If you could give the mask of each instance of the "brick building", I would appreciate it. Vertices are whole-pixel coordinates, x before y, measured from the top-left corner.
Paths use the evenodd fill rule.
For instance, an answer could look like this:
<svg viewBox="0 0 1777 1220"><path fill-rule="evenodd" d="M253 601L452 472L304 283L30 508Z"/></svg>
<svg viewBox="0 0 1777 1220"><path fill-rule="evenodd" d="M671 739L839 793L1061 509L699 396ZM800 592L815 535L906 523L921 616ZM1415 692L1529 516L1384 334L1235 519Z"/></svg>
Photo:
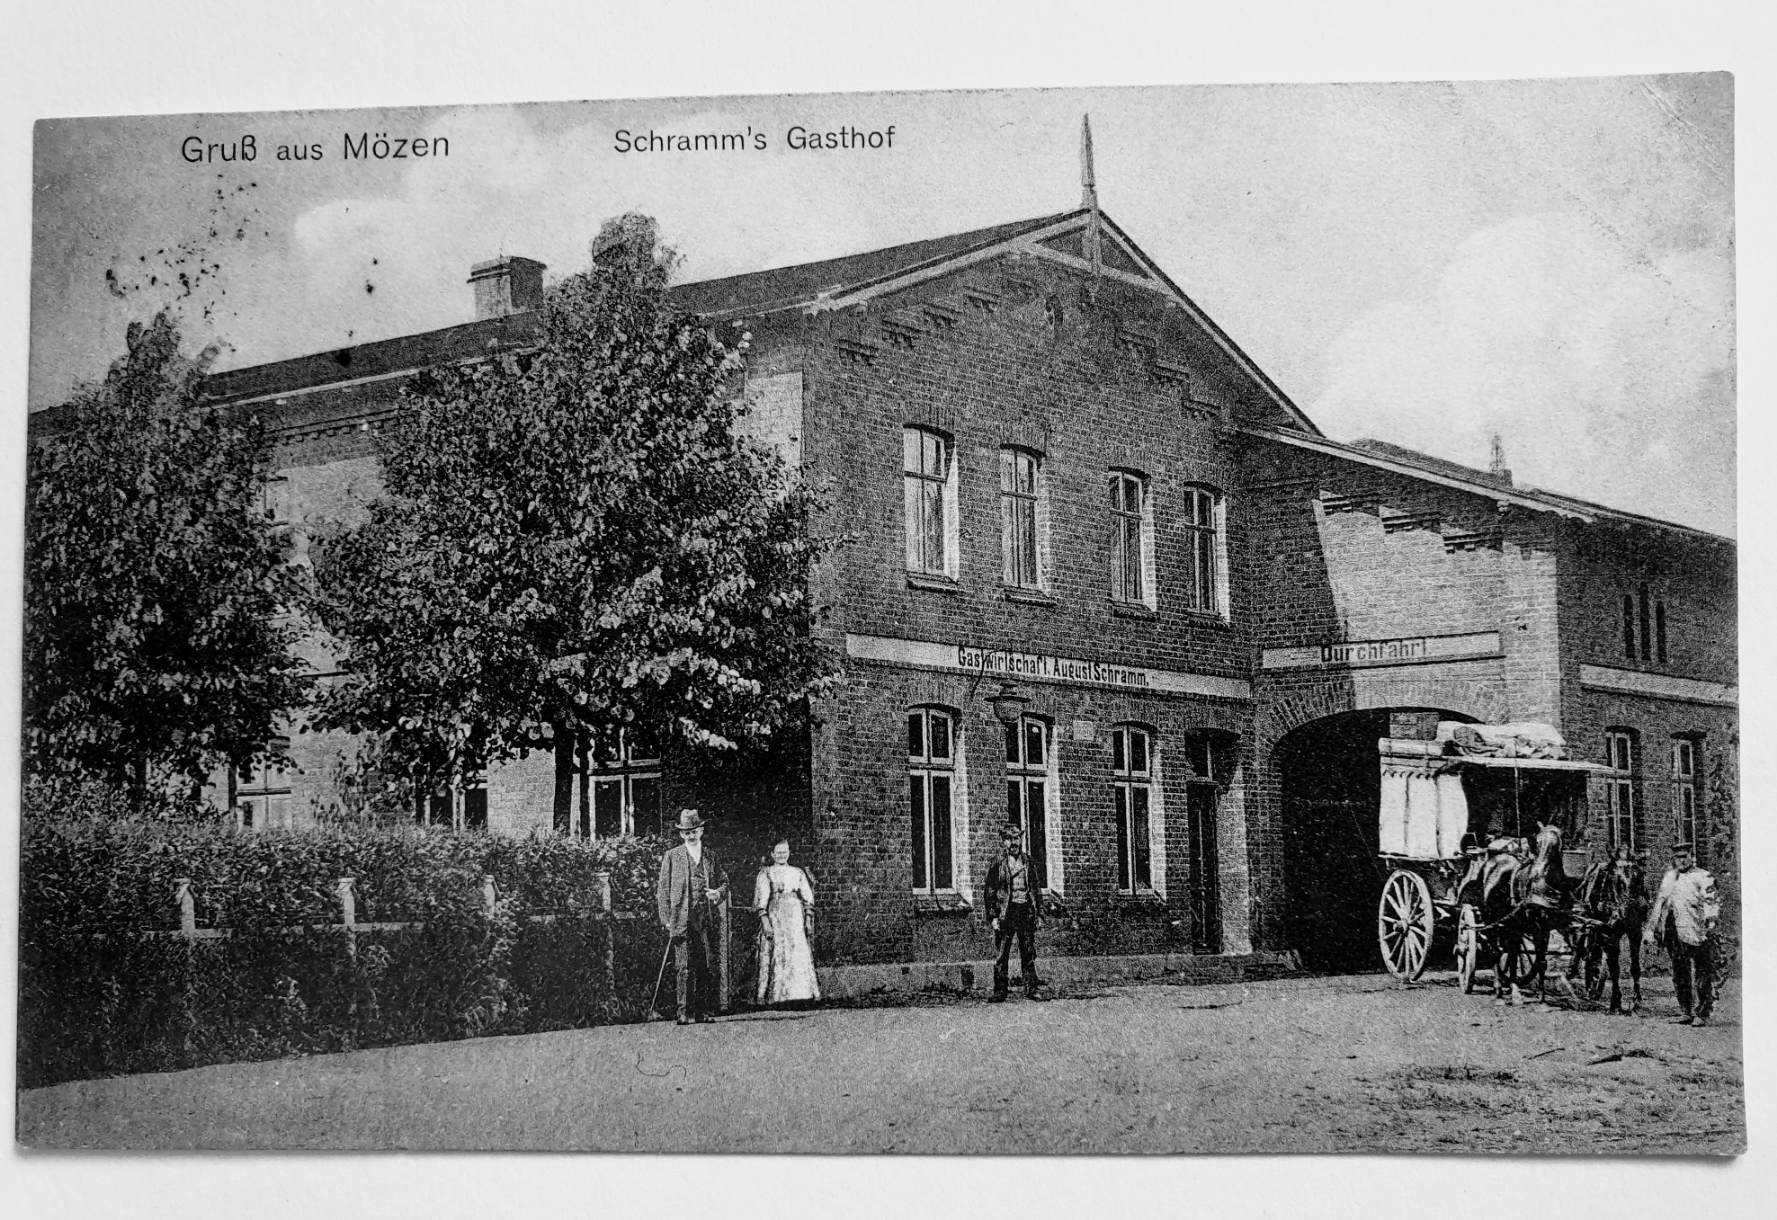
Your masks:
<svg viewBox="0 0 1777 1220"><path fill-rule="evenodd" d="M716 817L715 843L744 858L784 833L821 891L816 953L821 963L953 960L979 956L990 941L975 907L1007 817L1024 826L1055 903L1043 953L1292 950L1330 968L1374 961L1377 754L1391 711L1434 710L1449 719L1550 721L1584 756L1619 767L1596 783L1592 848L1626 835L1662 853L1674 833L1694 834L1731 896L1737 883L1734 544L1718 536L1512 484L1509 472L1471 470L1377 442L1330 442L1098 207L1090 192L1080 210L834 260L679 286L684 309L749 330L748 422L829 493L828 530L850 536L813 577L843 681L791 744L735 773L639 740L612 743L580 774L571 824L553 826L554 760L540 753L492 769L483 787L426 801L420 817L506 832L615 833L657 827L663 811L694 802ZM380 487L372 433L414 371L527 344L543 268L507 258L471 270L480 318L457 327L216 375L213 395L269 413L278 440L271 493L300 557L317 522L350 522ZM293 733L294 772L236 779L232 797L252 826L303 824L334 800L357 744L333 734ZM327 640L310 641L312 663L326 673L338 662Z"/></svg>

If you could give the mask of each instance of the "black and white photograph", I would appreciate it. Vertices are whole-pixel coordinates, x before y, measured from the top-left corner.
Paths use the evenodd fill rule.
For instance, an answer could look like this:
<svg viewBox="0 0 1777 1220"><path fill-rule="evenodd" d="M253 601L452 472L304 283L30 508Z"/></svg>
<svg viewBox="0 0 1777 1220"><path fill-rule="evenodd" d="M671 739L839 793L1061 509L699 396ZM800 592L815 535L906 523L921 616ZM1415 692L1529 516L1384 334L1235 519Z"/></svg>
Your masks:
<svg viewBox="0 0 1777 1220"><path fill-rule="evenodd" d="M1741 798L1734 74L1699 66L1669 73L1476 79L777 93L34 118L22 489L15 1143L25 1150L901 1154L1392 1154L1734 1158L1748 1149Z"/></svg>

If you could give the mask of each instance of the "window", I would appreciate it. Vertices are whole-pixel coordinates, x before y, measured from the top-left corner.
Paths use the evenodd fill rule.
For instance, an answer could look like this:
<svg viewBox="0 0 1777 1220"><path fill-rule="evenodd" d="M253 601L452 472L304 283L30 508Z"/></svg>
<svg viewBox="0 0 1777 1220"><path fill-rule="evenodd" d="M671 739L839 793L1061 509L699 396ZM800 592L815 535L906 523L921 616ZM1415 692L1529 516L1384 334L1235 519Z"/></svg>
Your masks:
<svg viewBox="0 0 1777 1220"><path fill-rule="evenodd" d="M256 770L248 765L231 774L237 827L241 829L288 829L294 826L290 773L282 767L274 765L262 766ZM289 737L276 737L267 742L267 750L287 752L290 746Z"/></svg>
<svg viewBox="0 0 1777 1220"><path fill-rule="evenodd" d="M1110 502L1113 528L1111 594L1115 601L1150 604L1152 583L1148 570L1151 563L1151 513L1145 478L1133 472L1113 471L1110 475Z"/></svg>
<svg viewBox="0 0 1777 1220"><path fill-rule="evenodd" d="M1052 738L1050 726L1042 720L1027 716L1005 728L1008 821L1024 828L1024 845L1039 889L1053 889L1050 864L1048 801L1053 788L1051 781Z"/></svg>
<svg viewBox="0 0 1777 1220"><path fill-rule="evenodd" d="M453 794L446 788L429 794L423 793L416 798L416 822L423 827L436 827L460 830L485 830L487 826L487 790L483 773L475 773L467 778L457 794L458 799L453 809Z"/></svg>
<svg viewBox="0 0 1777 1220"><path fill-rule="evenodd" d="M943 435L926 429L909 427L904 430L904 492L906 531L906 568L911 572L942 576L954 576L955 494L955 471L951 444Z"/></svg>
<svg viewBox="0 0 1777 1220"><path fill-rule="evenodd" d="M1692 843L1700 858L1702 845L1698 837L1697 794L1698 756L1700 752L1696 738L1689 736L1673 737L1671 744L1671 779L1673 791L1673 810L1679 839Z"/></svg>
<svg viewBox="0 0 1777 1220"><path fill-rule="evenodd" d="M909 711L907 719L913 882L916 892L949 891L955 889L955 867L953 847L953 803L956 786L956 724L952 713L938 708L916 708Z"/></svg>
<svg viewBox="0 0 1777 1220"><path fill-rule="evenodd" d="M1639 762L1639 752L1634 731L1617 729L1606 731L1606 762L1614 771L1606 780L1607 790L1606 812L1609 845L1612 849L1620 845L1634 850L1642 845L1636 805L1636 785Z"/></svg>
<svg viewBox="0 0 1777 1220"><path fill-rule="evenodd" d="M1630 594L1624 594L1622 598L1622 629L1624 658L1634 660L1636 656L1636 613L1634 599Z"/></svg>
<svg viewBox="0 0 1777 1220"><path fill-rule="evenodd" d="M1184 523L1188 545L1187 604L1191 610L1226 614L1222 594L1222 555L1221 500L1212 490L1200 487L1186 488L1185 518Z"/></svg>
<svg viewBox="0 0 1777 1220"><path fill-rule="evenodd" d="M1655 651L1657 660L1661 663L1666 663L1668 659L1667 634L1667 618L1666 607L1662 599L1655 603Z"/></svg>
<svg viewBox="0 0 1777 1220"><path fill-rule="evenodd" d="M1117 726L1111 734L1114 802L1117 826L1117 886L1120 892L1131 893L1153 889L1151 858L1151 822L1154 802L1152 736L1146 729L1133 726Z"/></svg>
<svg viewBox="0 0 1777 1220"><path fill-rule="evenodd" d="M1012 447L1000 450L1000 476L1004 565L1004 581L1006 585L1026 589L1040 589L1042 576L1039 542L1039 496L1040 458L1028 451Z"/></svg>
<svg viewBox="0 0 1777 1220"><path fill-rule="evenodd" d="M594 838L664 833L661 818L661 749L656 737L635 725L597 735L582 764L581 800L573 832L584 835L589 822Z"/></svg>
<svg viewBox="0 0 1777 1220"><path fill-rule="evenodd" d="M1650 599L1649 588L1645 583L1639 587L1638 599L1639 654L1642 661L1651 660Z"/></svg>

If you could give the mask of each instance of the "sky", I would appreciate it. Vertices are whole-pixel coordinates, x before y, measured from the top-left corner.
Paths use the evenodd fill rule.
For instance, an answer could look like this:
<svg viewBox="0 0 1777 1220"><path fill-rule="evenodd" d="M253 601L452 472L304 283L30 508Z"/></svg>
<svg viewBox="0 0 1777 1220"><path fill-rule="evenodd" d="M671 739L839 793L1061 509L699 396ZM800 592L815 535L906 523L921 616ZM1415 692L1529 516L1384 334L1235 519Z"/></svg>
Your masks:
<svg viewBox="0 0 1777 1220"><path fill-rule="evenodd" d="M1735 532L1733 79L1720 74L1466 83L1231 86L816 95L49 121L36 126L29 368L32 410L60 401L118 355L127 321L175 307L193 343L222 343L218 368L241 366L470 320L469 265L501 254L535 257L557 274L580 269L601 220L629 209L650 213L684 255L683 280L803 262L1068 209L1079 203L1079 119L1089 112L1103 207L1331 438L1378 438L1483 468L1496 432L1518 481L1732 536ZM619 152L620 133L762 133L765 149ZM346 134L449 140L448 157L344 159ZM893 133L892 148L811 150L787 146L790 128ZM255 161L189 163L182 142L232 145L251 134ZM278 146L314 145L322 160L278 161Z"/></svg>

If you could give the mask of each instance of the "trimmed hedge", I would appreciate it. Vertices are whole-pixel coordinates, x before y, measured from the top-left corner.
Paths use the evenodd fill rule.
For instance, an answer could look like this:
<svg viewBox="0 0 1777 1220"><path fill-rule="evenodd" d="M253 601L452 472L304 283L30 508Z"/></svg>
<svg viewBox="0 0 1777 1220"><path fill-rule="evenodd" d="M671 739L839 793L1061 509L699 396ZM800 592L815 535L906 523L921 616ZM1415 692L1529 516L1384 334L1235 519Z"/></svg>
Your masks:
<svg viewBox="0 0 1777 1220"><path fill-rule="evenodd" d="M244 835L212 825L91 818L51 821L26 814L22 836L19 1084L29 1088L71 1079L490 1034L512 1034L644 1018L666 942L653 915L653 885L664 840L577 840L548 836L516 839L412 830L328 830ZM357 923L416 923L418 927L346 935L307 928L340 923L336 882L353 877ZM228 937L190 941L178 936L177 878L190 878L198 927L228 927ZM753 924L737 912L732 966L737 1001L747 993ZM614 910L639 913L635 919L597 919L599 872L610 873ZM482 875L495 878L497 902L487 910ZM615 958L611 982L604 971L607 945Z"/></svg>

